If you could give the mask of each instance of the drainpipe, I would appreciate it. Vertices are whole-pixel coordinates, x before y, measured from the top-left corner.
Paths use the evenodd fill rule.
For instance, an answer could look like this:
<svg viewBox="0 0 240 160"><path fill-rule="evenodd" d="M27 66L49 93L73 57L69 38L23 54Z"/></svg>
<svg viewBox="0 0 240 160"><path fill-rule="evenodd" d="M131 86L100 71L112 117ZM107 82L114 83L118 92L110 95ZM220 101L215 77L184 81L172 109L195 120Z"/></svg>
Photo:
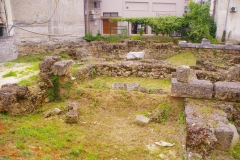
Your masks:
<svg viewBox="0 0 240 160"><path fill-rule="evenodd" d="M8 21L7 10L5 2L5 0L3 0L4 5L4 9L6 21L6 24L7 36L10 36L10 33L8 33Z"/></svg>
<svg viewBox="0 0 240 160"><path fill-rule="evenodd" d="M223 33L222 38L222 42L225 42L226 40L226 32L227 22L229 9L230 0L228 0L227 14L226 15L225 24Z"/></svg>
<svg viewBox="0 0 240 160"><path fill-rule="evenodd" d="M87 17L86 10L86 1L88 0L84 0L84 21L85 25L84 23L85 27L85 36L87 32L87 21L86 23L87 19L86 21Z"/></svg>

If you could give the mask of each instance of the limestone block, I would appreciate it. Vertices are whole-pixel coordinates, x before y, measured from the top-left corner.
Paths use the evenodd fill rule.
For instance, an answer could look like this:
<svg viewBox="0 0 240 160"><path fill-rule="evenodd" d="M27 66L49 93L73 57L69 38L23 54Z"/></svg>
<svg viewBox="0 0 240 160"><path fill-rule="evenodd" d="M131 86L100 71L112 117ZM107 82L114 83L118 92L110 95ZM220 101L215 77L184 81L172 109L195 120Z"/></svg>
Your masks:
<svg viewBox="0 0 240 160"><path fill-rule="evenodd" d="M238 82L216 82L214 85L215 97L220 100L229 101L239 102L240 100L240 83Z"/></svg>
<svg viewBox="0 0 240 160"><path fill-rule="evenodd" d="M137 115L135 119L136 122L143 124L147 124L151 121L150 120L149 118L144 116L145 115Z"/></svg>
<svg viewBox="0 0 240 160"><path fill-rule="evenodd" d="M180 41L178 45L180 47L187 47L187 42L185 41Z"/></svg>
<svg viewBox="0 0 240 160"><path fill-rule="evenodd" d="M77 113L72 110L66 113L66 123L77 123L78 117L78 113Z"/></svg>
<svg viewBox="0 0 240 160"><path fill-rule="evenodd" d="M177 79L179 82L183 82L188 83L190 78L190 67L188 66L181 66L177 68Z"/></svg>
<svg viewBox="0 0 240 160"><path fill-rule="evenodd" d="M127 84L127 90L130 91L137 91L140 86L140 84L138 83L129 83L131 84Z"/></svg>
<svg viewBox="0 0 240 160"><path fill-rule="evenodd" d="M207 39L203 38L201 44L206 45L210 44L210 41Z"/></svg>
<svg viewBox="0 0 240 160"><path fill-rule="evenodd" d="M78 119L78 103L76 102L68 102L68 112L66 114L66 123L77 123Z"/></svg>
<svg viewBox="0 0 240 160"><path fill-rule="evenodd" d="M182 97L197 98L210 99L212 98L213 90L213 85L210 81L206 80L203 80L191 79L189 83L184 83L178 82L176 78L172 78L171 95L171 96L176 97Z"/></svg>
<svg viewBox="0 0 240 160"><path fill-rule="evenodd" d="M218 123L216 128L215 129L215 133L217 140L216 145L216 149L224 151L229 151L233 137L234 134L231 128L228 124L222 123Z"/></svg>
<svg viewBox="0 0 240 160"><path fill-rule="evenodd" d="M71 75L72 65L73 62L70 60L66 60L68 61L59 61L55 63L54 64L53 68L53 72L55 75L64 76L69 76Z"/></svg>
<svg viewBox="0 0 240 160"><path fill-rule="evenodd" d="M239 141L239 136L236 126L230 123L227 125L229 125L233 132L233 137L232 141L231 146L232 147L237 145Z"/></svg>
<svg viewBox="0 0 240 160"><path fill-rule="evenodd" d="M143 59L145 54L145 52L129 52L126 56L127 60L139 59Z"/></svg>
<svg viewBox="0 0 240 160"><path fill-rule="evenodd" d="M112 85L112 89L115 90L127 90L127 84L123 82L123 83L116 82Z"/></svg>

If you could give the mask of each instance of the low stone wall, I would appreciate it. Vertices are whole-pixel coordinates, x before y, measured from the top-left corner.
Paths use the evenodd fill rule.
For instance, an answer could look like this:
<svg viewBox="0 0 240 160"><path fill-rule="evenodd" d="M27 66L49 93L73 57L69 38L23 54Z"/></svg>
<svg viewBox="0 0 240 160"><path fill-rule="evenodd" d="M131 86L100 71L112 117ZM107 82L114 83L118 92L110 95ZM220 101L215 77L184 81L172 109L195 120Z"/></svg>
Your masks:
<svg viewBox="0 0 240 160"><path fill-rule="evenodd" d="M0 63L7 61L16 59L18 56L18 51L17 53L16 48L13 37L0 37Z"/></svg>
<svg viewBox="0 0 240 160"><path fill-rule="evenodd" d="M116 63L105 63L92 65L87 67L83 69L77 70L74 76L79 79L85 79L93 77L96 75L104 75L116 77L118 76L121 77L131 77L129 76L136 77L151 78L160 79L164 78L165 79L170 79L172 75L171 76L172 72L176 72L176 70L175 66L171 65L171 64L164 61L154 61L154 64L150 59L149 61L145 60L146 61L127 61Z"/></svg>
<svg viewBox="0 0 240 160"><path fill-rule="evenodd" d="M192 43L188 43L185 41L179 42L179 47L184 48L200 48L213 49L228 50L235 50L240 51L240 45L233 45L233 43L229 42L225 43L224 45L214 44L210 44L210 41L207 39L203 39L201 43L201 44Z"/></svg>

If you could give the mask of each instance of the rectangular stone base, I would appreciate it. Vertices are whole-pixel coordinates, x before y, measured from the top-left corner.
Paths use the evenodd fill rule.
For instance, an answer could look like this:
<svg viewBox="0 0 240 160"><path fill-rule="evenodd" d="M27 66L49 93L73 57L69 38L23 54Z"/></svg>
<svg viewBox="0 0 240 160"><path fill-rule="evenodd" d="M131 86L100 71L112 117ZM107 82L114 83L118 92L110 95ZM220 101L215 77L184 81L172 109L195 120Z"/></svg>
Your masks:
<svg viewBox="0 0 240 160"><path fill-rule="evenodd" d="M240 83L238 82L216 82L214 85L215 96L217 99L227 101L240 102Z"/></svg>
<svg viewBox="0 0 240 160"><path fill-rule="evenodd" d="M210 99L212 98L213 90L213 85L210 81L206 80L203 80L191 79L189 83L184 83L178 82L176 78L172 78L171 96L176 97L182 97L197 98Z"/></svg>

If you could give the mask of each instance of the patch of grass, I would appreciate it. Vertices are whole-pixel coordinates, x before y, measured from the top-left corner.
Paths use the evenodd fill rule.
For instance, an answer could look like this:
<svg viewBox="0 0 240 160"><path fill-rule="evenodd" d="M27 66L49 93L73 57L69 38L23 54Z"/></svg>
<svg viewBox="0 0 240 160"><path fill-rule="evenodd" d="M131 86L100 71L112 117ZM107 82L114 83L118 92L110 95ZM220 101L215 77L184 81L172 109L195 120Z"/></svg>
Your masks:
<svg viewBox="0 0 240 160"><path fill-rule="evenodd" d="M51 78L51 82L52 80L53 87L49 88L48 87L47 93L50 100L51 101L59 101L61 100L60 93L60 87L59 89L60 85L59 78L57 75L52 75Z"/></svg>
<svg viewBox="0 0 240 160"><path fill-rule="evenodd" d="M230 153L232 156L234 158L238 160L240 159L240 142L237 143L239 144L237 144L233 147L230 149Z"/></svg>
<svg viewBox="0 0 240 160"><path fill-rule="evenodd" d="M170 80L159 79L145 78L130 77L126 78L120 77L112 77L102 76L98 76L98 77L92 80L85 81L78 85L85 87L88 86L95 86L92 88L101 89L107 89L112 88L112 84L115 82L135 83L137 82L138 83L142 86L140 87L145 87L151 89L161 88L162 89L166 92L170 92L171 82Z"/></svg>
<svg viewBox="0 0 240 160"><path fill-rule="evenodd" d="M26 79L22 79L22 80L18 82L18 85L22 85L31 86L37 83L37 81L39 77L38 73L37 75L33 75Z"/></svg>
<svg viewBox="0 0 240 160"><path fill-rule="evenodd" d="M218 54L216 50L213 50L213 55L216 57Z"/></svg>
<svg viewBox="0 0 240 160"><path fill-rule="evenodd" d="M4 65L4 67L10 68L14 66L15 63L11 62L5 62Z"/></svg>
<svg viewBox="0 0 240 160"><path fill-rule="evenodd" d="M85 150L81 147L77 147L77 148L74 147L73 149L72 147L68 154L72 155L77 156L81 155Z"/></svg>
<svg viewBox="0 0 240 160"><path fill-rule="evenodd" d="M106 89L109 87L106 86L106 82L102 80L98 79L97 79L93 81L93 86L91 86L95 89Z"/></svg>
<svg viewBox="0 0 240 160"><path fill-rule="evenodd" d="M51 54L47 53L42 53L40 54L30 55L17 58L16 60L11 61L9 62L16 63L29 63L38 62L42 61L45 56L49 56Z"/></svg>
<svg viewBox="0 0 240 160"><path fill-rule="evenodd" d="M13 77L17 77L17 72L11 71L7 73L2 76L2 78Z"/></svg>
<svg viewBox="0 0 240 160"><path fill-rule="evenodd" d="M65 52L63 52L59 54L63 59L69 59L70 58L68 54Z"/></svg>
<svg viewBox="0 0 240 160"><path fill-rule="evenodd" d="M20 85L31 86L33 84L30 80L26 79L24 79L20 81L19 80L18 85Z"/></svg>
<svg viewBox="0 0 240 160"><path fill-rule="evenodd" d="M163 43L174 42L175 45L177 42L177 40L171 37L163 36L130 36L130 39L133 40L149 41L150 40L155 42L156 43Z"/></svg>
<svg viewBox="0 0 240 160"><path fill-rule="evenodd" d="M168 118L169 116L169 112L170 112L172 108L172 104L168 103L162 103L158 105L158 108L162 110L163 111L161 117L160 123L164 123Z"/></svg>
<svg viewBox="0 0 240 160"><path fill-rule="evenodd" d="M30 150L26 149L25 149L21 151L21 155L23 155L24 157L28 157L33 154L32 153Z"/></svg>
<svg viewBox="0 0 240 160"><path fill-rule="evenodd" d="M224 63L222 62L214 62L215 65L220 66L224 66Z"/></svg>
<svg viewBox="0 0 240 160"><path fill-rule="evenodd" d="M19 149L25 149L26 147L26 146L22 141L18 139L15 143L16 148Z"/></svg>
<svg viewBox="0 0 240 160"><path fill-rule="evenodd" d="M196 60L198 59L193 53L189 52L186 52L178 54L166 59L166 61L170 62L178 66L185 65L194 65L196 64Z"/></svg>
<svg viewBox="0 0 240 160"><path fill-rule="evenodd" d="M184 118L185 120L185 115L184 111L182 111L179 113L178 120L179 125L180 124L184 124L185 122Z"/></svg>
<svg viewBox="0 0 240 160"><path fill-rule="evenodd" d="M32 63L31 66L27 67L26 66L26 70L31 71L38 71L39 70L38 65L38 63Z"/></svg>

